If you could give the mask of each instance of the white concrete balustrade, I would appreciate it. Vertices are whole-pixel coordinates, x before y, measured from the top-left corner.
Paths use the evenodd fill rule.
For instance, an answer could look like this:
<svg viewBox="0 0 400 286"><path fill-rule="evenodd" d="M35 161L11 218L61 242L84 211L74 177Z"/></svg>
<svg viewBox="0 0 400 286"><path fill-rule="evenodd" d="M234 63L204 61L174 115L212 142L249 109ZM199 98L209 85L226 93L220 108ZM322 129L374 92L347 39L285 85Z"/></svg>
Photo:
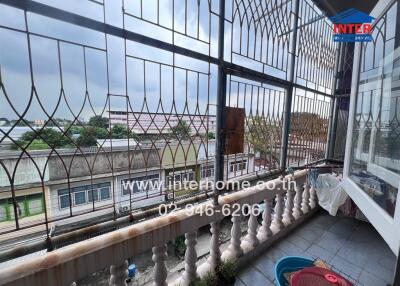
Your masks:
<svg viewBox="0 0 400 286"><path fill-rule="evenodd" d="M126 259L122 264L118 265L111 265L110 270L110 276L109 285L112 286L118 286L122 285L127 286L126 279L127 281L128 275L128 262Z"/></svg>
<svg viewBox="0 0 400 286"><path fill-rule="evenodd" d="M190 282L197 278L197 270L196 266L197 258L196 246L197 240L197 232L193 232L189 233L186 233L185 236L186 240L185 241L186 248L185 257L185 270L181 281L178 285L186 286L190 284Z"/></svg>
<svg viewBox="0 0 400 286"><path fill-rule="evenodd" d="M284 202L284 194L280 193L277 193L275 199L275 203L274 216L273 220L271 224L271 229L274 234L279 232L279 231L285 227L284 223L283 222Z"/></svg>
<svg viewBox="0 0 400 286"><path fill-rule="evenodd" d="M289 177L281 177L274 180L275 186L273 190L267 188L267 184L255 186L219 197L219 205L216 209L210 200L196 205L194 211L189 213L184 209L171 213L165 216L152 219L136 224L53 251L41 257L35 257L18 265L14 265L0 271L0 285L28 285L32 286L55 285L68 285L102 269L109 267L110 271L109 285L126 285L128 259L146 251L152 248L154 267L154 285L187 285L196 278L212 271L221 259L237 261L238 265L270 246L274 242L289 232L314 212L317 200L315 190L309 186L306 169L295 173L291 179L296 181L297 187L288 191L283 189L283 179L288 181ZM185 265L182 277L177 281L171 281L167 284L168 272L165 261L167 256L167 242L181 235L185 235L186 252L185 257ZM244 213L231 218L232 224L230 246L221 255L219 235L221 221L228 212L219 211L224 205L233 209L233 204L243 206L250 206L248 218L247 234L242 238L240 223ZM206 225L210 225L212 234L209 257L205 263L198 265L196 247L198 229ZM266 207L262 215L262 224L258 224L257 213L250 209L264 201ZM206 215L206 209L210 207L214 209L213 215Z"/></svg>
<svg viewBox="0 0 400 286"><path fill-rule="evenodd" d="M265 199L264 202L265 206L265 210L263 213L263 218L261 227L259 229L258 234L258 238L261 242L265 241L270 237L272 236L271 226L272 210L272 199Z"/></svg>
<svg viewBox="0 0 400 286"><path fill-rule="evenodd" d="M298 185L295 190L296 193L294 202L293 215L295 219L298 219L303 216L303 213L301 205L302 204L303 192L304 191L302 186L300 185Z"/></svg>

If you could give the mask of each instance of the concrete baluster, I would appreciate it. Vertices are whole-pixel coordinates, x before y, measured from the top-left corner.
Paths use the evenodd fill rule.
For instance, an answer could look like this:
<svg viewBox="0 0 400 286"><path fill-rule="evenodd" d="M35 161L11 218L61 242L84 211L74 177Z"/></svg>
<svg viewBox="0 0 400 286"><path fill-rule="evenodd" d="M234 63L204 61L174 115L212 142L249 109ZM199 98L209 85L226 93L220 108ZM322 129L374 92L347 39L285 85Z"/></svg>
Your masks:
<svg viewBox="0 0 400 286"><path fill-rule="evenodd" d="M310 191L309 184L306 182L304 185L304 189L302 199L301 209L304 215L310 211L309 199L310 201Z"/></svg>
<svg viewBox="0 0 400 286"><path fill-rule="evenodd" d="M303 193L303 189L302 186L297 186L295 192L296 190L295 202L293 210L293 214L296 220L303 216L303 213L301 207Z"/></svg>
<svg viewBox="0 0 400 286"><path fill-rule="evenodd" d="M284 197L282 193L278 193L276 196L275 201L276 199L275 211L274 209L275 212L272 223L271 224L271 229L274 234L278 232L285 227L282 221L282 217L284 205Z"/></svg>
<svg viewBox="0 0 400 286"><path fill-rule="evenodd" d="M316 191L314 186L311 186L310 191L310 205L311 209L314 209L317 205L317 198Z"/></svg>
<svg viewBox="0 0 400 286"><path fill-rule="evenodd" d="M282 221L283 221L284 225L286 226L291 224L295 219L293 215L294 199L294 191L289 188L286 193L286 203Z"/></svg>
<svg viewBox="0 0 400 286"><path fill-rule="evenodd" d="M182 279L182 283L180 285L185 286L189 285L192 281L196 279L197 275L197 268L196 264L197 260L197 253L196 249L197 239L197 232L192 232L190 233L186 233L185 236L186 253L185 254L185 270Z"/></svg>
<svg viewBox="0 0 400 286"><path fill-rule="evenodd" d="M257 220L257 216L255 215L254 206L253 206L249 209L250 215L248 221L248 227L247 234L244 239L241 246L245 251L246 252L251 250L255 248L259 243L259 241L257 237L257 232L259 225Z"/></svg>
<svg viewBox="0 0 400 286"><path fill-rule="evenodd" d="M222 260L234 260L242 256L243 252L242 248L241 247L241 230L240 226L241 218L239 214L232 215L231 220L232 221L231 236L230 244L228 248L222 255Z"/></svg>
<svg viewBox="0 0 400 286"><path fill-rule="evenodd" d="M266 199L264 200L265 208L262 218L263 218L262 224L260 228L259 227L258 237L259 241L266 241L268 238L272 236L272 232L270 228L271 227L272 213L272 199Z"/></svg>
<svg viewBox="0 0 400 286"><path fill-rule="evenodd" d="M164 245L153 247L152 250L153 254L152 259L155 264L154 269L154 285L159 286L166 286L167 284L166 280L167 276L167 269L165 261L167 257L167 247L164 243Z"/></svg>
<svg viewBox="0 0 400 286"><path fill-rule="evenodd" d="M110 270L110 274L109 285L112 286L126 286L128 285L126 281L128 277L128 261L125 260L122 264L118 265L111 265Z"/></svg>

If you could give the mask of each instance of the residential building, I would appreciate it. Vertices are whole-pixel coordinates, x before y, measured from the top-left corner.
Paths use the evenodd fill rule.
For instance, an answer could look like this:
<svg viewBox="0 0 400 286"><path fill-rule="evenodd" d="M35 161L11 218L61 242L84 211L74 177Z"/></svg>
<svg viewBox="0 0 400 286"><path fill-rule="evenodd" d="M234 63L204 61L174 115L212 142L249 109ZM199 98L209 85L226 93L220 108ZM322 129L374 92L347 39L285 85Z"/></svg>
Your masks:
<svg viewBox="0 0 400 286"><path fill-rule="evenodd" d="M216 117L212 115L195 115L197 114L190 115L186 114L166 113L135 112L117 111L109 111L110 122L111 126L118 124L128 126L136 134L147 134L152 135L163 134L167 134L171 133L171 128L175 127L180 121L184 121L190 127L191 135L203 135L209 132L215 132L216 122Z"/></svg>

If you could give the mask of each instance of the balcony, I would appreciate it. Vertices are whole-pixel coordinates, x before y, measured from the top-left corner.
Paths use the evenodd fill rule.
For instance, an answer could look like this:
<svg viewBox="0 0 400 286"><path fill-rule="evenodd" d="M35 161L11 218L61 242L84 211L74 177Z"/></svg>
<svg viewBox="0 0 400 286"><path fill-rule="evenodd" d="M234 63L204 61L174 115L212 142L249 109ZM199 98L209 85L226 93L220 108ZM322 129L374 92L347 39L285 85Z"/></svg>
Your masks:
<svg viewBox="0 0 400 286"><path fill-rule="evenodd" d="M266 184L248 188L238 192L220 196L218 209L228 212L237 204L243 206L253 206L257 202L266 202L260 225L255 214L251 212L248 217L232 216L231 237L228 243L220 245L218 234L220 223L224 218L223 212L216 212L212 215L204 215L216 207L210 202L201 203L190 209L183 209L163 216L139 223L56 250L44 255L27 259L20 265L12 265L2 271L0 275L1 284L9 285L69 285L75 282L92 280L87 275L109 268L109 277L110 285L125 285L128 273L128 259L134 259L151 248L154 265L153 276L155 285L183 285L187 285L197 277L206 275L220 259L224 260L235 261L241 270L235 285L273 285L274 277L274 265L281 257L289 255L298 255L322 259L354 282L366 285L384 285L390 282L394 273L395 256L384 242L369 224L352 219L333 217L321 212L317 206L316 190L308 183L307 171L298 171L293 176L281 177L269 182L275 183L275 190L267 189ZM167 243L184 233L186 246L184 270L180 274L170 272L166 265L167 254ZM211 234L210 251L202 263L198 262L197 247L197 233L200 227L210 225ZM280 190L286 180L295 180L298 187L294 189ZM248 224L242 237L241 222L244 217ZM272 208L274 200L276 206Z"/></svg>
<svg viewBox="0 0 400 286"><path fill-rule="evenodd" d="M279 241L248 266L239 272L237 285L275 285L275 277L274 268L278 260L286 256L298 256L314 258L319 258L327 262L332 269L357 285L391 285L395 269L396 257L373 227L367 223L353 219L332 217L324 212L317 214Z"/></svg>
<svg viewBox="0 0 400 286"><path fill-rule="evenodd" d="M400 278L398 254L400 247L400 206L398 197L400 180L400 151L399 42L400 4L396 1L326 3L318 0L220 0L178 1L88 0L82 1L0 0L0 285L58 286L63 285L201 285L225 266L235 273L235 285L277 285L274 269L279 259L286 256L300 256L318 259L356 285L398 285ZM363 19L373 41L340 42L334 39L358 36L358 34L338 35L331 25L355 14ZM321 207L328 193L351 209L343 215L329 216ZM318 175L328 175L341 183L339 188L317 184ZM132 263L136 265L135 277L130 276Z"/></svg>

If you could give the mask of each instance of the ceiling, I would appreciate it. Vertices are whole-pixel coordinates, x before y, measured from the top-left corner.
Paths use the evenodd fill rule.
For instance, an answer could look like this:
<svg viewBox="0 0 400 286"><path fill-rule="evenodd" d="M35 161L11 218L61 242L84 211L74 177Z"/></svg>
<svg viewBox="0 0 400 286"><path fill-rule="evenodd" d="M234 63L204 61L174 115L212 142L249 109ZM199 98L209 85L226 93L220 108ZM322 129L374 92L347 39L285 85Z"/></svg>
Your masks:
<svg viewBox="0 0 400 286"><path fill-rule="evenodd" d="M379 0L313 0L314 3L321 9L326 12L327 16L329 17L334 15L345 10L352 8L359 10L368 14L374 7L378 1Z"/></svg>

